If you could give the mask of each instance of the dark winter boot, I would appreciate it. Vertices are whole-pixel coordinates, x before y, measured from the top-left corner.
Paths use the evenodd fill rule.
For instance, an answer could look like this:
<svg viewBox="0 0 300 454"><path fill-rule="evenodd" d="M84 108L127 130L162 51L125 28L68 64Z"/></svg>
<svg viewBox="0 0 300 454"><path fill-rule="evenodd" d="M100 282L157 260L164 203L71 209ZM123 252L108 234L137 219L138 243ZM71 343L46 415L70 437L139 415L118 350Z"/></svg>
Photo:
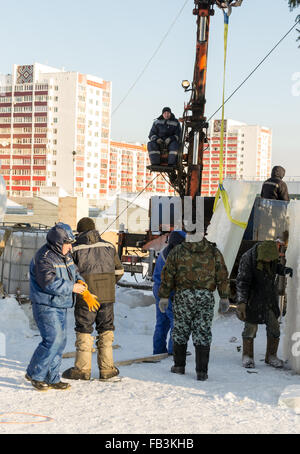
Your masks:
<svg viewBox="0 0 300 454"><path fill-rule="evenodd" d="M242 363L243 367L248 368L255 368L254 357L254 352L253 354L254 346L254 339L252 338L243 338L243 348Z"/></svg>
<svg viewBox="0 0 300 454"><path fill-rule="evenodd" d="M207 374L210 350L210 346L200 345L195 345L196 365L197 380L198 380L202 381L207 380L208 376Z"/></svg>
<svg viewBox="0 0 300 454"><path fill-rule="evenodd" d="M280 338L275 338L270 336L268 337L267 338L267 347L266 351L265 362L271 366L277 368L282 368L283 366L283 361L277 357L277 352L279 344Z"/></svg>
<svg viewBox="0 0 300 454"><path fill-rule="evenodd" d="M91 376L91 372L89 371L84 371L80 370L75 367L73 367L68 369L63 372L62 377L66 379L81 380L90 380Z"/></svg>
<svg viewBox="0 0 300 454"><path fill-rule="evenodd" d="M61 390L66 390L71 388L71 385L67 383L63 382L57 382L59 383L48 384L48 386L50 389Z"/></svg>
<svg viewBox="0 0 300 454"><path fill-rule="evenodd" d="M171 368L171 372L174 373L181 374L185 374L186 357L187 345L187 344L183 345L175 344L173 344L173 354L174 364Z"/></svg>
<svg viewBox="0 0 300 454"><path fill-rule="evenodd" d="M32 386L39 391L47 391L49 389L49 385L45 382L39 381L33 379L26 373L25 375L25 379L31 382Z"/></svg>

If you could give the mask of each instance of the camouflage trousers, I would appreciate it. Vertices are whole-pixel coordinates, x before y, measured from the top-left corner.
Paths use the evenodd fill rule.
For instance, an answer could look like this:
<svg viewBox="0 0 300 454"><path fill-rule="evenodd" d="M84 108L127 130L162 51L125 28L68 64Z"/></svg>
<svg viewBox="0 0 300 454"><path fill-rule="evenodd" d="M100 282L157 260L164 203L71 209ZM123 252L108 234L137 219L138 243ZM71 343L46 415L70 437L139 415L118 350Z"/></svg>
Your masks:
<svg viewBox="0 0 300 454"><path fill-rule="evenodd" d="M187 344L188 341L191 333L194 346L195 345L210 345L212 340L211 328L214 312L214 305L215 303L213 293L208 290L187 289L176 292L174 296L173 306L174 324L172 335L173 343L181 345Z"/></svg>

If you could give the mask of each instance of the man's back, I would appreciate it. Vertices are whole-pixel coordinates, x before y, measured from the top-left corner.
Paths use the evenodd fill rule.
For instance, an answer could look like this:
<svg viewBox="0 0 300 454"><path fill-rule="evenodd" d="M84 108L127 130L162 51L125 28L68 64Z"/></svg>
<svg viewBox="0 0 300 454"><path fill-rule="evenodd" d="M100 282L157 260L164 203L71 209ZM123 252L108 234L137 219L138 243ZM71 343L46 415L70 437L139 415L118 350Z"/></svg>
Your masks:
<svg viewBox="0 0 300 454"><path fill-rule="evenodd" d="M285 169L280 166L275 166L272 170L271 178L265 181L262 187L261 194L261 198L290 201L289 197L288 190L286 183L282 180L285 174Z"/></svg>
<svg viewBox="0 0 300 454"><path fill-rule="evenodd" d="M122 266L113 244L103 240L97 230L90 230L79 234L73 248L73 257L81 275L83 276L87 283L90 291L99 297L101 303L115 302L115 283L124 275L124 270Z"/></svg>

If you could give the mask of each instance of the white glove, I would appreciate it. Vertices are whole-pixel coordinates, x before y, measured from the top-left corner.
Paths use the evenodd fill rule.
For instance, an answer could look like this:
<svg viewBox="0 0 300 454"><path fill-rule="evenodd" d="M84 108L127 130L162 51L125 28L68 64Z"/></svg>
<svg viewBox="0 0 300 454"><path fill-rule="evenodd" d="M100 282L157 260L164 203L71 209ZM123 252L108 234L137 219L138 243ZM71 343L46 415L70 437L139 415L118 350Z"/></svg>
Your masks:
<svg viewBox="0 0 300 454"><path fill-rule="evenodd" d="M168 306L169 301L168 298L161 298L159 301L159 308L162 313L166 313L165 312Z"/></svg>
<svg viewBox="0 0 300 454"><path fill-rule="evenodd" d="M227 298L221 298L219 302L219 309L221 313L225 313L229 310L230 304L229 299Z"/></svg>

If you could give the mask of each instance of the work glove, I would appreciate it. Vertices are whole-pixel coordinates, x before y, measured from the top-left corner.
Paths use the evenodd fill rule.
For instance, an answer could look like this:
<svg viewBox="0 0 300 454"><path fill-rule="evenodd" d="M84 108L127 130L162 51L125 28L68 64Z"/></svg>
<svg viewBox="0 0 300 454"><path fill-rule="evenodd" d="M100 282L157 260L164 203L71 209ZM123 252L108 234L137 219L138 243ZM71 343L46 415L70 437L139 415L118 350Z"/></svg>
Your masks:
<svg viewBox="0 0 300 454"><path fill-rule="evenodd" d="M85 291L82 294L81 292L81 296L87 305L90 311L96 312L100 307L100 303L99 302L96 295L91 294L86 283L80 280L78 280L78 282L86 287Z"/></svg>
<svg viewBox="0 0 300 454"><path fill-rule="evenodd" d="M165 144L168 146L170 143L172 139L171 138L170 136L169 138L165 139Z"/></svg>
<svg viewBox="0 0 300 454"><path fill-rule="evenodd" d="M284 275L289 275L292 279L293 275L293 269L289 267L284 267Z"/></svg>
<svg viewBox="0 0 300 454"><path fill-rule="evenodd" d="M156 143L160 145L161 144L163 144L164 140L162 138L158 138L156 141Z"/></svg>
<svg viewBox="0 0 300 454"><path fill-rule="evenodd" d="M227 298L221 298L219 302L219 309L221 313L225 313L229 310L230 304L229 299Z"/></svg>
<svg viewBox="0 0 300 454"><path fill-rule="evenodd" d="M246 317L246 303L240 303L237 307L236 312L237 316L241 321L245 321Z"/></svg>
<svg viewBox="0 0 300 454"><path fill-rule="evenodd" d="M159 308L162 313L165 313L168 306L169 300L168 302L168 298L161 298L159 302Z"/></svg>

